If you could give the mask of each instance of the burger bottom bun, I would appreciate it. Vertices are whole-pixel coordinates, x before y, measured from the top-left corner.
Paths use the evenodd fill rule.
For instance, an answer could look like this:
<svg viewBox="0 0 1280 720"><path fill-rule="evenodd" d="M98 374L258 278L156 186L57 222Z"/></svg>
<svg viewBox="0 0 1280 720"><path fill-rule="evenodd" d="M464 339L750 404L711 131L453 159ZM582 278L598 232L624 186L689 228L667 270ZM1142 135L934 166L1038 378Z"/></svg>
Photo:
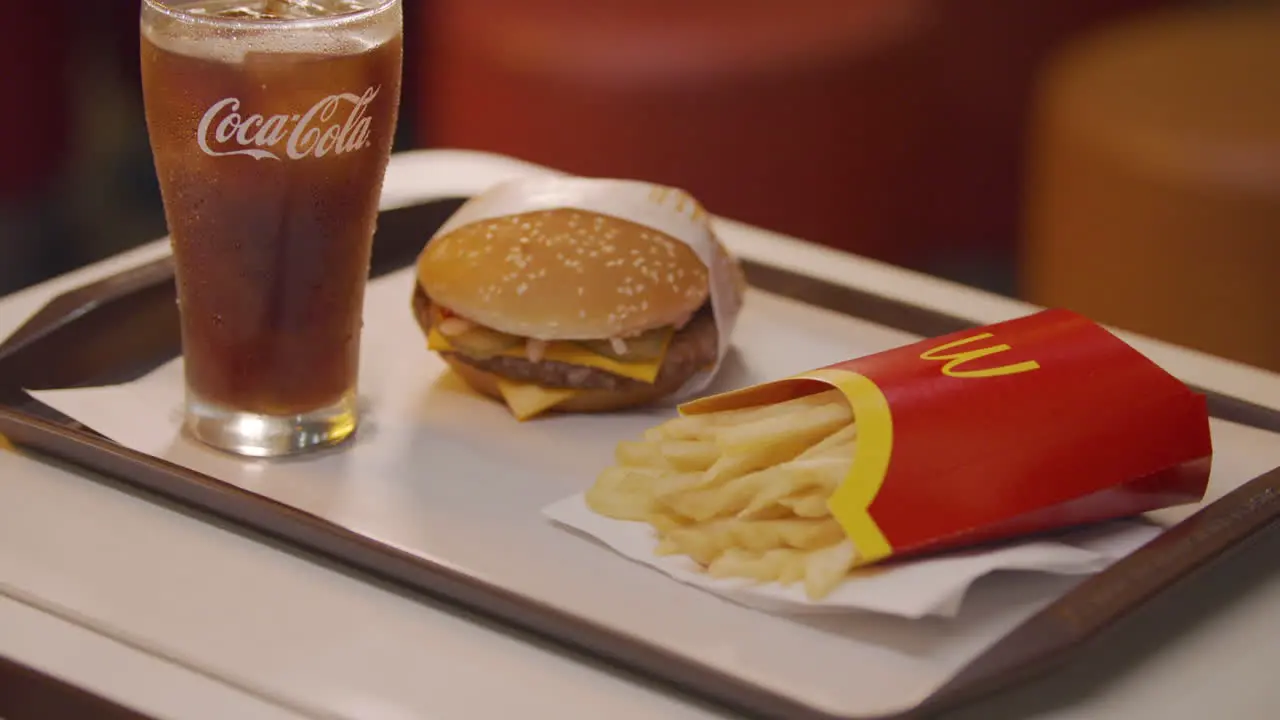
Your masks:
<svg viewBox="0 0 1280 720"><path fill-rule="evenodd" d="M676 392L685 380L679 378L677 382L670 382L612 390L593 389L577 390L577 394L552 408L550 412L580 413L607 412L651 404ZM442 357L455 373L477 392L501 401L503 398L498 386L499 376L476 368L450 354L442 353Z"/></svg>

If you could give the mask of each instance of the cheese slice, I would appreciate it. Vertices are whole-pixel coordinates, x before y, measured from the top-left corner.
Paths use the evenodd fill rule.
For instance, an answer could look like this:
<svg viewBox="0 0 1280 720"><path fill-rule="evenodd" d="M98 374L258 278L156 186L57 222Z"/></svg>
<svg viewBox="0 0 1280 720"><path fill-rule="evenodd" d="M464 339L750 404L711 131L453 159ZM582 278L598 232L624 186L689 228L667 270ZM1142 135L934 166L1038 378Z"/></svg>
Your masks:
<svg viewBox="0 0 1280 720"><path fill-rule="evenodd" d="M654 360L632 361L623 361L595 353L574 342L558 341L549 343L543 359L574 365L596 368L613 374L652 384L656 379L675 332L673 328L669 328L663 346L662 353ZM453 344L433 326L428 336L428 346L430 350L438 352L454 351ZM522 358L527 357L525 346L521 345L501 352L497 355L508 357Z"/></svg>
<svg viewBox="0 0 1280 720"><path fill-rule="evenodd" d="M498 388L510 410L518 420L523 421L533 418L546 412L580 393L580 391L572 389L552 389L533 384L499 379Z"/></svg>

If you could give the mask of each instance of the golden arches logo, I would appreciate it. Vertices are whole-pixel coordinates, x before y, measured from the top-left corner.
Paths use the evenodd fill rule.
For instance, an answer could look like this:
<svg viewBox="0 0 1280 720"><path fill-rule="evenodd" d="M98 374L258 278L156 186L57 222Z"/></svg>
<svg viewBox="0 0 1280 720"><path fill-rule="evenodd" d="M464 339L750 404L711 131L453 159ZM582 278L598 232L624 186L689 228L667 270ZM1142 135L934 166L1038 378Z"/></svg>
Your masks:
<svg viewBox="0 0 1280 720"><path fill-rule="evenodd" d="M965 364L989 356L1005 352L1012 349L1007 343L963 350L956 352L947 352L977 342L994 337L993 333L983 333L977 335L948 343L929 350L920 355L920 359L929 361L944 362L941 372L948 377L963 378L986 378L1017 374L1033 371L1041 368L1037 361L1028 361L990 368L971 370L960 369Z"/></svg>

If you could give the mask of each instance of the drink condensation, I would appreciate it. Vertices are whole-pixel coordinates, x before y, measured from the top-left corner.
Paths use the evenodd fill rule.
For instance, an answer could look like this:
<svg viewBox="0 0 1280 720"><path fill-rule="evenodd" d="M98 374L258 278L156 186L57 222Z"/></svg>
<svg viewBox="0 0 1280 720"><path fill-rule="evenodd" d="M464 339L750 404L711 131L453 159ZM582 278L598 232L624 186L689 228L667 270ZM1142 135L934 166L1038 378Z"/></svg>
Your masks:
<svg viewBox="0 0 1280 720"><path fill-rule="evenodd" d="M379 198L398 115L402 56L402 22L399 0L303 0L260 2L209 0L180 4L148 0L143 14L142 63L148 127L173 247L182 319L188 431L209 445L248 455L278 455L338 442L354 433L362 306Z"/></svg>

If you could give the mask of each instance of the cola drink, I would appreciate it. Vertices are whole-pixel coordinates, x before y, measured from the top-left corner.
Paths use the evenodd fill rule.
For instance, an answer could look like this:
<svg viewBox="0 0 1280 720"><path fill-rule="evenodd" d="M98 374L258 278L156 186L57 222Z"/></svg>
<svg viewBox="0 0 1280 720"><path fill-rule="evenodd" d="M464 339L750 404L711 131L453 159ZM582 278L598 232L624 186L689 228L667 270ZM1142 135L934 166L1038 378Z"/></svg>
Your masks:
<svg viewBox="0 0 1280 720"><path fill-rule="evenodd" d="M343 440L356 429L355 400L363 300L379 198L395 131L400 98L403 23L400 0L271 0L255 2L144 0L141 57L147 123L175 259L187 388L187 429L200 440L228 451L259 456L284 454Z"/></svg>

